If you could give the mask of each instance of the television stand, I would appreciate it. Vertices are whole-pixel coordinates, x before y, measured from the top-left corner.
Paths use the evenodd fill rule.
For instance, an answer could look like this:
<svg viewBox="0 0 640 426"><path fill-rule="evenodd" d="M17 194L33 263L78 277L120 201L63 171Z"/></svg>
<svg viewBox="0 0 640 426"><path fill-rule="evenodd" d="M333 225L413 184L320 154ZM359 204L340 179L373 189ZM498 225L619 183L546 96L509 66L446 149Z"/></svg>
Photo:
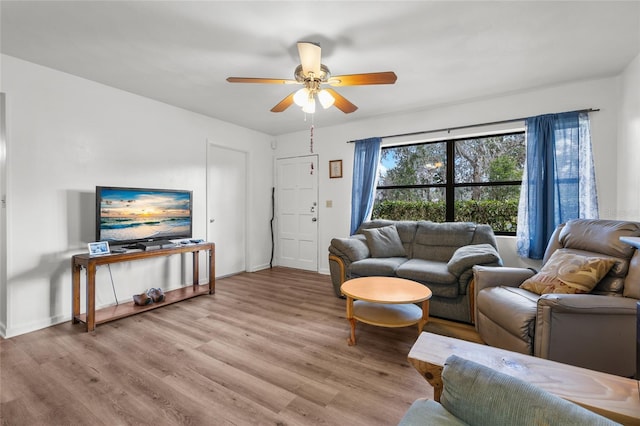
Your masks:
<svg viewBox="0 0 640 426"><path fill-rule="evenodd" d="M91 256L87 253L72 256L72 320L74 324L80 322L86 323L86 332L94 331L96 325L126 317L194 297L202 295L215 293L215 243L200 243L198 244L188 245L145 251L139 251L98 256ZM136 306L133 301L107 307L96 311L95 306L95 275L97 266L115 263L127 262L155 257L167 256L192 252L193 278L192 285L165 292L165 301L143 306ZM199 256L200 251L208 251L209 259L209 283L204 285L199 285ZM86 314L80 314L80 273L84 267L86 271Z"/></svg>

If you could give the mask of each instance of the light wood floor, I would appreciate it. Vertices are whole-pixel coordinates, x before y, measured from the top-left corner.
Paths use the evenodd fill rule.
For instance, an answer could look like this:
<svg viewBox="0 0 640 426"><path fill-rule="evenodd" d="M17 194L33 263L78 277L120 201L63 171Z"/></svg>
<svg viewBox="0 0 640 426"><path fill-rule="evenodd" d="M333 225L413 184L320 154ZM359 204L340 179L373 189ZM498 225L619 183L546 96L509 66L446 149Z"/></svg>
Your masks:
<svg viewBox="0 0 640 426"><path fill-rule="evenodd" d="M328 276L285 268L276 268L255 273L245 273L216 281L216 295L206 295L131 317L98 326L94 333L83 333L83 325L69 322L24 335L0 341L0 419L4 425L104 425L135 424L171 425L176 424L213 425L395 425L415 398L433 396L431 386L407 363L407 355L417 336L417 327L391 329L357 324L357 346L348 347L349 325L345 318L345 301L334 296ZM426 329L472 340L477 339L472 327L432 320Z"/></svg>

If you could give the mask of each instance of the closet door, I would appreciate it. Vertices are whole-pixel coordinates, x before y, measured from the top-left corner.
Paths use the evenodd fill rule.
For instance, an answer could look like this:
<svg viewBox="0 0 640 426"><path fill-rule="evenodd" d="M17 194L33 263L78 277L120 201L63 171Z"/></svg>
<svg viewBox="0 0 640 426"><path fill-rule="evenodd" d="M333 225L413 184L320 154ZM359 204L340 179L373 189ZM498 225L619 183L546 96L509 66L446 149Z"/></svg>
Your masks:
<svg viewBox="0 0 640 426"><path fill-rule="evenodd" d="M208 226L207 240L216 243L216 277L223 277L245 271L247 262L246 256L247 192L247 153L211 144L208 145L207 198Z"/></svg>

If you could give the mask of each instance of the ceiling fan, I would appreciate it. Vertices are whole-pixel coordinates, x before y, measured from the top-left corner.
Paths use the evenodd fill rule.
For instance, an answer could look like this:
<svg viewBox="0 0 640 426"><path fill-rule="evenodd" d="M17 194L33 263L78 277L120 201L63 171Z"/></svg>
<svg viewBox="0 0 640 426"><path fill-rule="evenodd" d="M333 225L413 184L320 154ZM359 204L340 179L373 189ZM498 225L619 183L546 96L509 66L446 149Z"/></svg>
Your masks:
<svg viewBox="0 0 640 426"><path fill-rule="evenodd" d="M302 84L304 87L290 94L271 109L272 112L282 112L294 103L299 106L307 113L315 113L316 97L325 110L333 105L346 114L356 111L358 107L331 88L322 88L324 84L337 87L342 86L385 84L394 84L397 78L394 72L384 72L331 76L329 68L321 62L321 48L318 44L310 42L298 42L297 45L300 58L300 63L295 70L294 75L295 79L252 78L236 77L228 77L227 81L233 83L297 84Z"/></svg>

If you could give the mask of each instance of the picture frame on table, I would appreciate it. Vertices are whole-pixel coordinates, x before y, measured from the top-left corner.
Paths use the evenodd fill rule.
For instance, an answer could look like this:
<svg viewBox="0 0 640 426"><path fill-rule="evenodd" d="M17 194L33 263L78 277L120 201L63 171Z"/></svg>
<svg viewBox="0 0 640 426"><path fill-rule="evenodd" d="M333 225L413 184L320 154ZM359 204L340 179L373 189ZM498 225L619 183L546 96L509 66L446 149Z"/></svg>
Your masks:
<svg viewBox="0 0 640 426"><path fill-rule="evenodd" d="M111 253L109 245L107 241L101 241L99 242L94 242L88 243L88 247L90 256L94 256L107 255Z"/></svg>

